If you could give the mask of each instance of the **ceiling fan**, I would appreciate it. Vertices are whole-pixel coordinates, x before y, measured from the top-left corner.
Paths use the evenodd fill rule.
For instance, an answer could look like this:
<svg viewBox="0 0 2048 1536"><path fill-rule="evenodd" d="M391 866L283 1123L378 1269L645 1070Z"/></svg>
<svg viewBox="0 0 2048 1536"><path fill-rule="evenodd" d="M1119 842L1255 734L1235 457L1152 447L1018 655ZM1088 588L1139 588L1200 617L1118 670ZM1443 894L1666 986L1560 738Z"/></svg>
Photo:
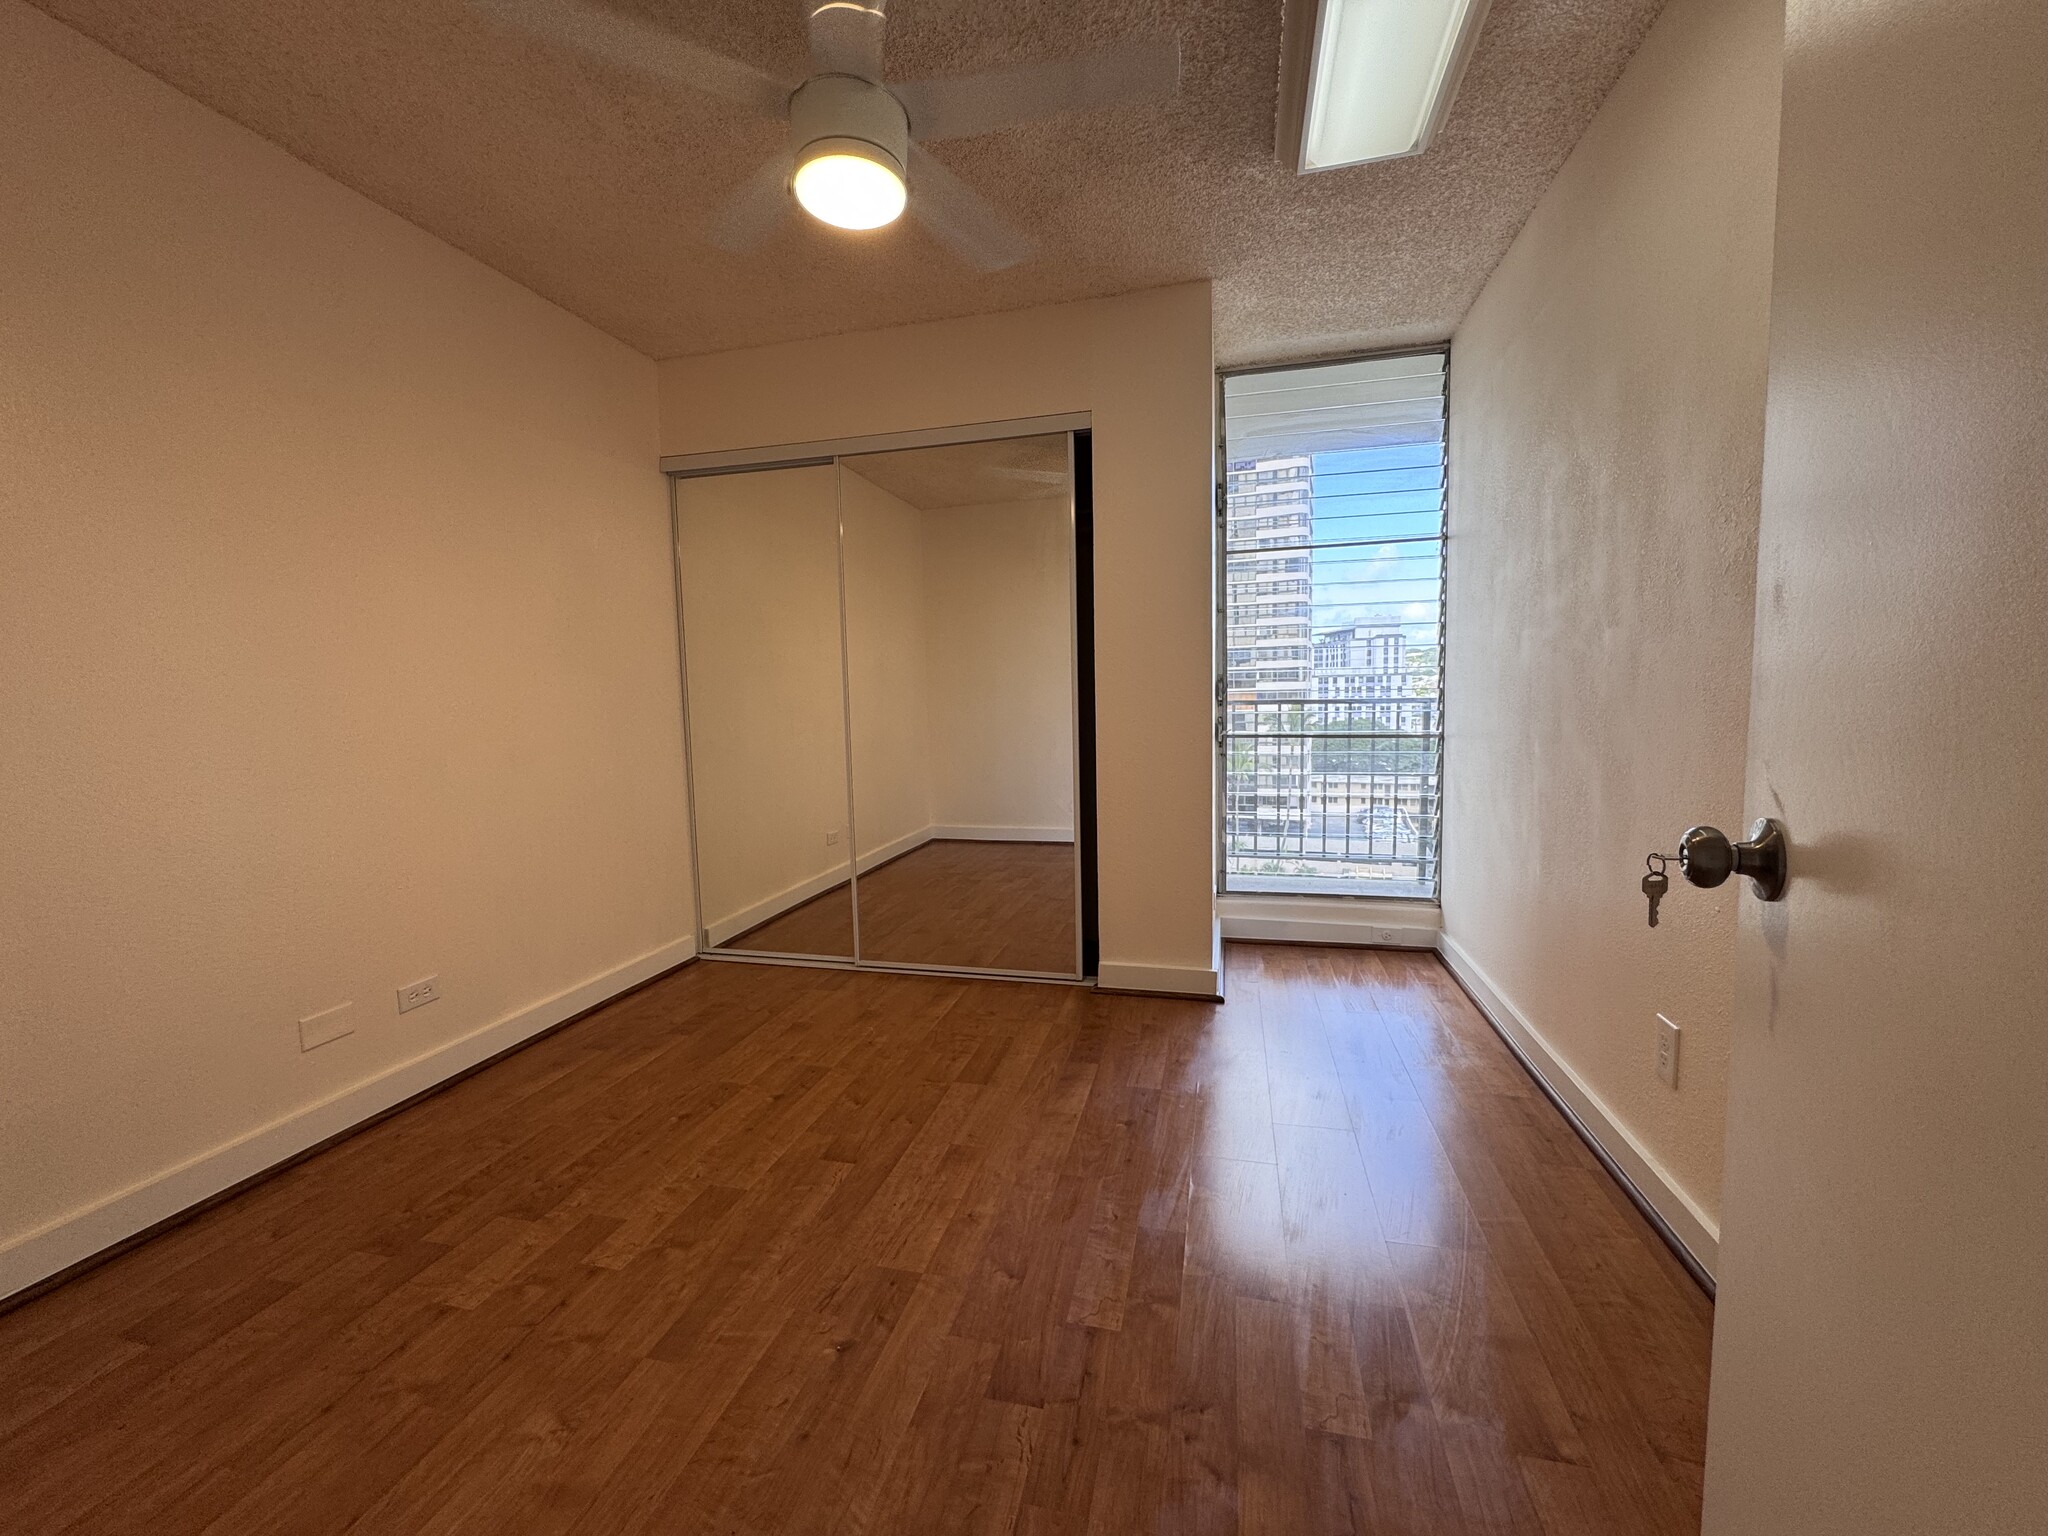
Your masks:
<svg viewBox="0 0 2048 1536"><path fill-rule="evenodd" d="M1079 57L950 79L887 83L882 72L887 0L800 0L808 25L812 73L795 83L698 45L657 25L581 0L471 0L480 12L618 67L723 99L790 124L789 144L736 191L708 227L713 245L742 252L764 241L786 213L790 196L812 217L850 231L882 227L908 209L933 235L974 266L991 272L1013 266L1032 254L1030 240L1007 226L989 204L921 147L924 142L976 135L1059 114L1172 95L1179 86L1178 42L1142 41Z"/></svg>

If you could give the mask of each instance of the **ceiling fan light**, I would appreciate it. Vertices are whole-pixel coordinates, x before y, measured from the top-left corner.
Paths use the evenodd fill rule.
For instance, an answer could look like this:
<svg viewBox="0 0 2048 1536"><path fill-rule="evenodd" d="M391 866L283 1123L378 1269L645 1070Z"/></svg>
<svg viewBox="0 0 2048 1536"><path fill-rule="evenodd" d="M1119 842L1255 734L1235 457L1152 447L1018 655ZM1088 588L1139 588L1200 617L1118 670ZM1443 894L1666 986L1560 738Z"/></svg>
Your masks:
<svg viewBox="0 0 2048 1536"><path fill-rule="evenodd" d="M826 138L810 144L802 152L791 184L793 193L806 212L825 223L847 230L867 230L883 227L898 218L904 210L907 195L902 165L877 146L851 138Z"/></svg>

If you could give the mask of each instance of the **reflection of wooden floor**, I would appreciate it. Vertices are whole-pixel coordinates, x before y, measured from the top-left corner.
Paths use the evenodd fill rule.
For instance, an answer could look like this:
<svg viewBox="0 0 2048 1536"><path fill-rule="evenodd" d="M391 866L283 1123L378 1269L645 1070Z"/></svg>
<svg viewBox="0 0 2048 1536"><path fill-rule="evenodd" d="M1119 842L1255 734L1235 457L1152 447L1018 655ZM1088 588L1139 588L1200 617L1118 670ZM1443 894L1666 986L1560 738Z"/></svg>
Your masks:
<svg viewBox="0 0 2048 1536"><path fill-rule="evenodd" d="M1227 1005L1100 995L1080 988L701 963L657 981L0 1318L0 1529L14 1534L452 1532L568 1536L735 1532L1059 1536L1222 1533L1698 1536L1712 1307L1430 954L1235 946L1227 952Z"/></svg>
<svg viewBox="0 0 2048 1536"><path fill-rule="evenodd" d="M1076 884L1074 844L934 840L861 876L859 884L863 960L1072 974L1076 968ZM726 943L726 948L846 957L852 954L852 914L848 888L842 884Z"/></svg>

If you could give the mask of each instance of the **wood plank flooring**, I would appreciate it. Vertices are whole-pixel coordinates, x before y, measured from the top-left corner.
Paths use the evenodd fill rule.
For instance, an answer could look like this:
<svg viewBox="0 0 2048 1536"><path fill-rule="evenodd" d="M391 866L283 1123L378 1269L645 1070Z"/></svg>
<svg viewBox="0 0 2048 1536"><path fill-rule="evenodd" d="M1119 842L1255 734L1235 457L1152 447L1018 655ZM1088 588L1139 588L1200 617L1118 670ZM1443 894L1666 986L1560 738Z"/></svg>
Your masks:
<svg viewBox="0 0 2048 1536"><path fill-rule="evenodd" d="M1095 995L1074 987L701 963L643 990L0 1319L0 1531L42 1533L1032 1533L1532 1533L1536 1536L1648 1536L1697 1530L1711 1308L1429 956L1232 945L1225 1005Z"/></svg>
<svg viewBox="0 0 2048 1536"><path fill-rule="evenodd" d="M859 882L861 955L868 961L1067 974L1077 972L1077 902L1075 844L935 839L862 875ZM724 947L760 952L852 957L853 919L848 887L841 885L742 934Z"/></svg>

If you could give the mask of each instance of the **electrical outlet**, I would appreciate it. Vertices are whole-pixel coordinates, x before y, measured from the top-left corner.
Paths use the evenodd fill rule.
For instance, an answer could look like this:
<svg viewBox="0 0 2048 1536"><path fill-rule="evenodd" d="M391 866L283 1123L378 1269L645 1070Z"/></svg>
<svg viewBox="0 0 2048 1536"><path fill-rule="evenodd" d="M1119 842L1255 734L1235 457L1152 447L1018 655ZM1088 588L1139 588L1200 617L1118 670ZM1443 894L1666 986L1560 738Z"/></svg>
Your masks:
<svg viewBox="0 0 2048 1536"><path fill-rule="evenodd" d="M1674 1089L1677 1085L1679 1064L1680 1026L1659 1013L1656 1017L1656 1071L1659 1078Z"/></svg>
<svg viewBox="0 0 2048 1536"><path fill-rule="evenodd" d="M397 1011L401 1014L438 1000L438 976L430 976L397 988Z"/></svg>
<svg viewBox="0 0 2048 1536"><path fill-rule="evenodd" d="M827 846L835 846L839 843L841 836L841 830L836 828L826 831L825 840Z"/></svg>
<svg viewBox="0 0 2048 1536"><path fill-rule="evenodd" d="M1396 941L1396 931L1389 928L1380 928L1375 930L1376 942L1381 945L1393 945Z"/></svg>
<svg viewBox="0 0 2048 1536"><path fill-rule="evenodd" d="M353 1033L354 1023L348 1012L352 1005L347 1001L298 1020L298 1026L302 1053Z"/></svg>

